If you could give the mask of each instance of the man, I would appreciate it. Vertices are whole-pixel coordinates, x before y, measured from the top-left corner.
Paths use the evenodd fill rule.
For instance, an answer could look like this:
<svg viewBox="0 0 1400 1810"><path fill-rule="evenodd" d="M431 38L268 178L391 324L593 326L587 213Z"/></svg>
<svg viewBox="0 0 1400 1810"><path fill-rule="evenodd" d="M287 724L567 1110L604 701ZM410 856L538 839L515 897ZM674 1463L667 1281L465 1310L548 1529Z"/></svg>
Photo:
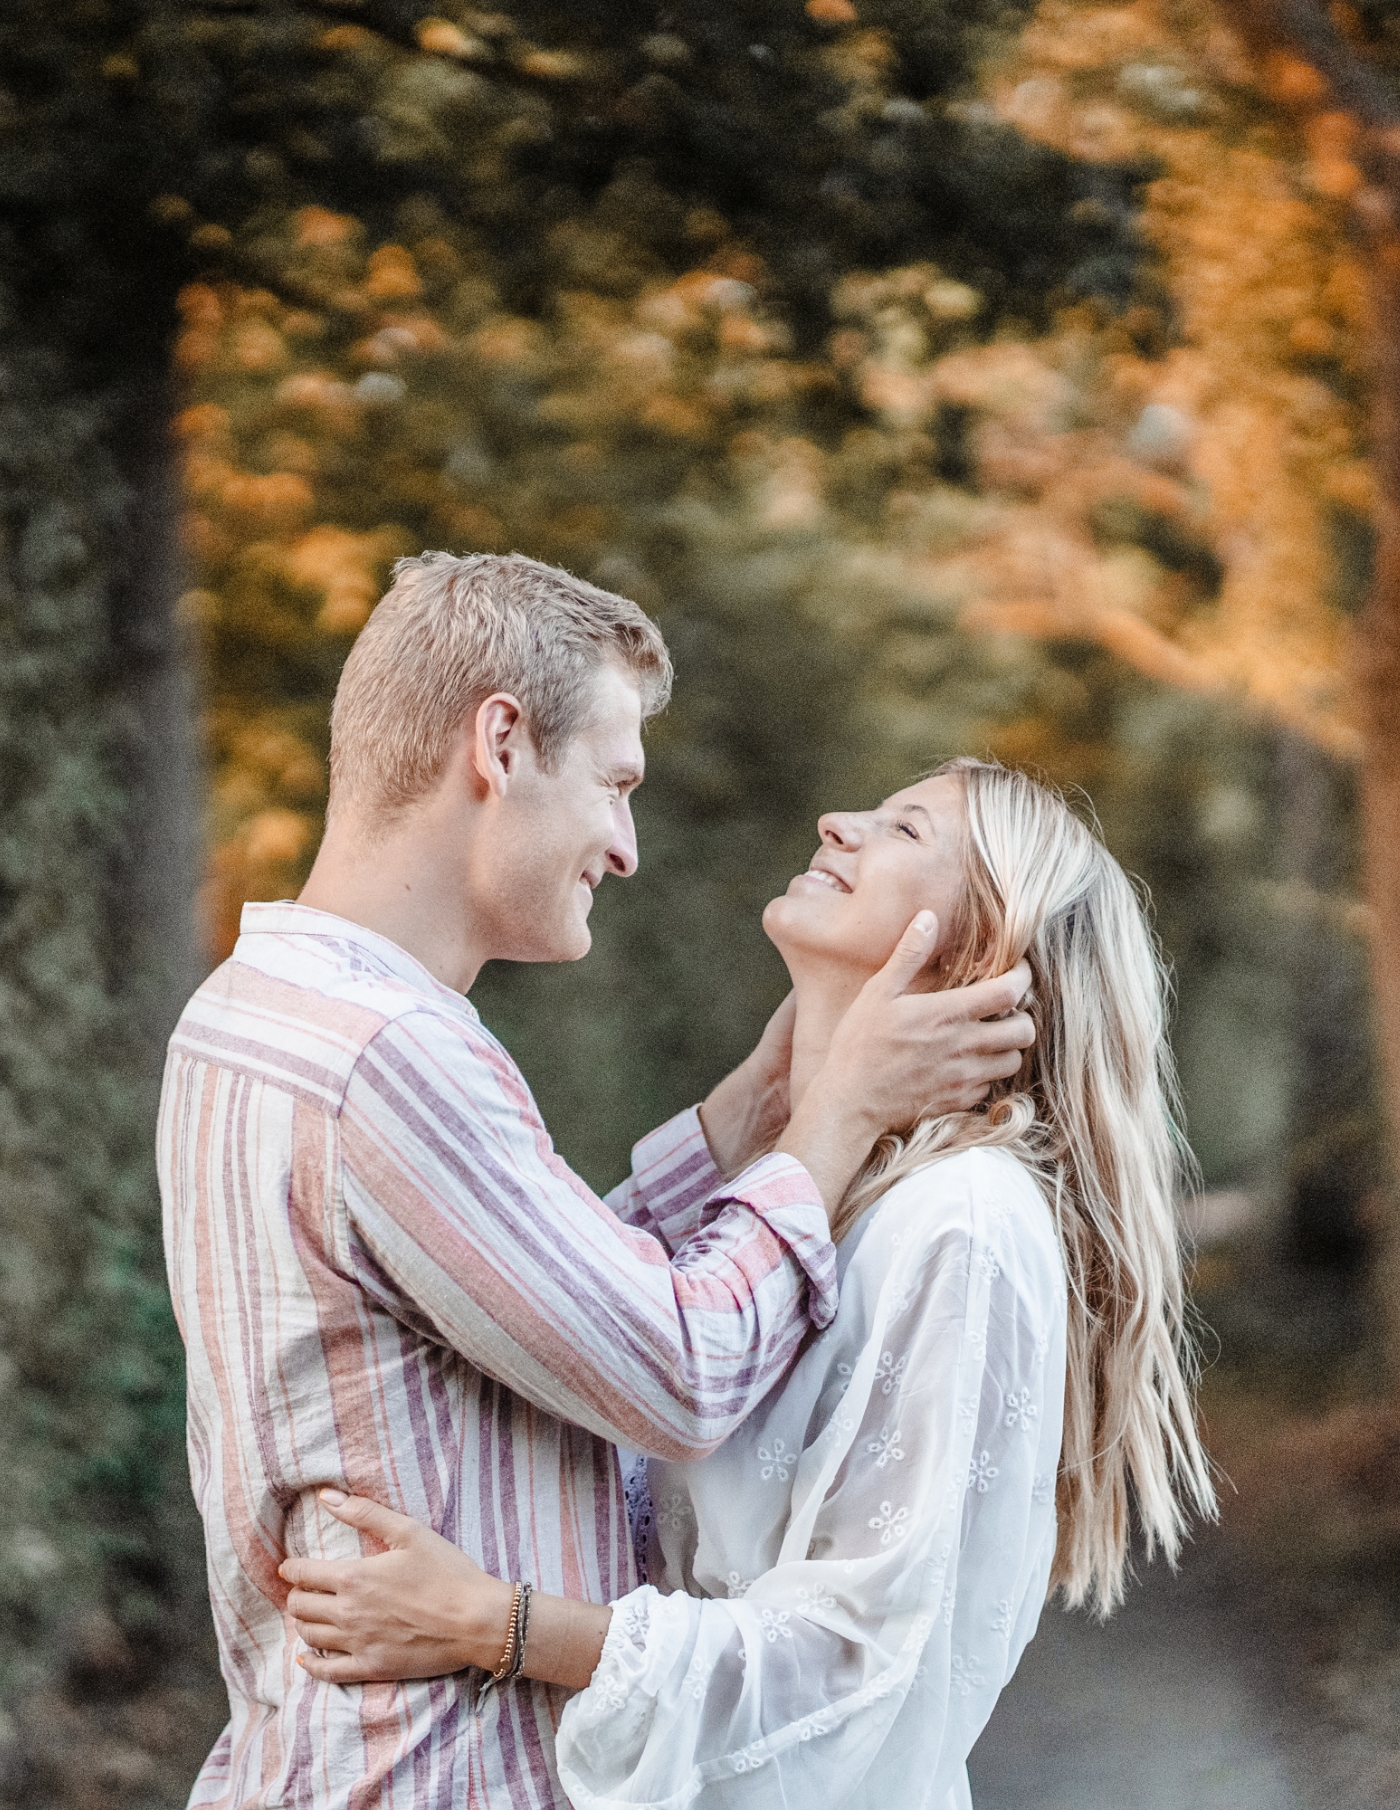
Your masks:
<svg viewBox="0 0 1400 1810"><path fill-rule="evenodd" d="M347 1810L564 1805L551 1752L563 1692L521 1684L482 1697L468 1677L346 1689L316 1683L299 1668L277 1567L288 1555L351 1556L352 1538L318 1502L321 1486L350 1490L426 1520L496 1573L605 1603L634 1583L615 1442L678 1458L711 1451L782 1375L807 1331L834 1312L835 1271L826 1218L879 1134L935 1099L965 1106L1018 1064L1030 1020L977 1021L1015 1006L1024 973L955 996L903 994L932 945L931 926L917 924L844 1021L826 1065L785 1129L785 1018L780 1012L754 1054L704 1102L640 1143L630 1179L604 1204L557 1159L521 1073L464 997L487 959L572 960L588 951L591 895L606 872L629 876L638 864L628 799L643 775L642 721L667 698L671 668L660 635L636 606L527 559L433 555L404 562L348 660L333 708L328 830L299 903L247 906L234 955L195 993L171 1042L158 1140L171 1281L188 1353L190 1449L232 1718L197 1782L191 1804Z"/></svg>

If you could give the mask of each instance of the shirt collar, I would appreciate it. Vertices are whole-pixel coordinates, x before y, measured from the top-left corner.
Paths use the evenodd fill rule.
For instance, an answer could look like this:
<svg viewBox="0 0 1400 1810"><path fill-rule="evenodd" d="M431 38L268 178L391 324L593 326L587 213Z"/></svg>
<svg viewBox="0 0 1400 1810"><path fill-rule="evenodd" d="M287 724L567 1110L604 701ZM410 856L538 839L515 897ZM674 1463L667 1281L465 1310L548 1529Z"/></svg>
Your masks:
<svg viewBox="0 0 1400 1810"><path fill-rule="evenodd" d="M240 938L267 934L279 937L310 937L351 947L415 990L451 1001L477 1015L470 999L436 979L423 964L392 940L353 921L288 900L269 902L245 902L240 916Z"/></svg>

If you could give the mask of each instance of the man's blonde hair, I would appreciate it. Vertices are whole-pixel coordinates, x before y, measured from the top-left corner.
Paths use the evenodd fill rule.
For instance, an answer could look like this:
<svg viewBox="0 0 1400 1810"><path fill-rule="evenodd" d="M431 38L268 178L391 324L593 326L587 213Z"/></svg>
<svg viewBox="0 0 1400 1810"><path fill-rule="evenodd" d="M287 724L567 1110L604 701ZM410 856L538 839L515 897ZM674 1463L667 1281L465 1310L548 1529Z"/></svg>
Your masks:
<svg viewBox="0 0 1400 1810"><path fill-rule="evenodd" d="M397 561L392 583L355 643L340 677L331 717L330 798L332 810L347 800L373 818L387 818L424 795L437 781L468 716L492 692L508 692L519 700L541 763L551 769L572 737L587 724L597 670L607 661L624 668L639 685L644 719L664 707L670 693L672 666L659 630L636 604L520 554L458 556L435 551Z"/></svg>

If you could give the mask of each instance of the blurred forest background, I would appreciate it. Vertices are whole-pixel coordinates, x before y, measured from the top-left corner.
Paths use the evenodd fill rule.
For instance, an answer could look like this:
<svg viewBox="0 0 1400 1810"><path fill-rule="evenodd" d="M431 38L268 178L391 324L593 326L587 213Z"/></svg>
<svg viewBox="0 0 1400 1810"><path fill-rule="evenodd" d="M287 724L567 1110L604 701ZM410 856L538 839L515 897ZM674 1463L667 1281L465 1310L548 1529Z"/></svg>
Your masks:
<svg viewBox="0 0 1400 1810"><path fill-rule="evenodd" d="M819 808L866 802L952 752L989 750L1089 793L1113 850L1148 883L1177 980L1176 1040L1209 1197L1199 1264L1214 1444L1239 1489L1225 1519L1323 1628L1310 1683L1393 1759L1400 1688L1400 1306L1382 1055L1400 1078L1400 8L1391 0L678 0L520 0L508 10L348 0L8 0L0 24L0 1530L0 1802L41 1806L177 1805L223 1714L184 1463L180 1349L165 1295L150 1145L163 1042L187 991L233 945L241 901L294 893L320 833L328 709L339 668L399 553L518 549L628 593L659 618L679 666L675 704L651 730L639 880L599 894L594 954L575 970L488 970L474 997L526 1067L563 1152L600 1186L617 1177L632 1139L745 1053L784 985L757 914L810 852Z"/></svg>

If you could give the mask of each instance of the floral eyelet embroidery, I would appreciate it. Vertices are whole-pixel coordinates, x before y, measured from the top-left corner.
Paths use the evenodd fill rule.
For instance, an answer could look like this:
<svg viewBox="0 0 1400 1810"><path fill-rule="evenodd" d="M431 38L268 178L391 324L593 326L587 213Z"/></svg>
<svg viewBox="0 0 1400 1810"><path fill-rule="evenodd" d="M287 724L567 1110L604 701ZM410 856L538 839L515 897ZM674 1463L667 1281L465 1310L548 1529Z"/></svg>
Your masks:
<svg viewBox="0 0 1400 1810"><path fill-rule="evenodd" d="M796 1466L798 1455L796 1451L788 1447L781 1438L774 1438L769 1445L759 1445L757 1456L760 1463L760 1476L763 1481L776 1477L778 1481L785 1482L789 1479L790 1469Z"/></svg>
<svg viewBox="0 0 1400 1810"><path fill-rule="evenodd" d="M999 1474L999 1468L991 1464L989 1452L984 1449L979 1455L975 1455L969 1464L966 1487L985 1495L991 1483Z"/></svg>
<svg viewBox="0 0 1400 1810"><path fill-rule="evenodd" d="M891 1430L882 1429L879 1435L867 1443L866 1452L874 1457L875 1468L884 1469L891 1460L900 1462L905 1455L902 1445L902 1434L899 1428Z"/></svg>
<svg viewBox="0 0 1400 1810"><path fill-rule="evenodd" d="M881 1546L888 1546L892 1539L903 1539L908 1530L909 1512L907 1507L902 1506L896 1510L889 1500L880 1502L878 1514L869 1519L868 1524L870 1528L879 1532Z"/></svg>

